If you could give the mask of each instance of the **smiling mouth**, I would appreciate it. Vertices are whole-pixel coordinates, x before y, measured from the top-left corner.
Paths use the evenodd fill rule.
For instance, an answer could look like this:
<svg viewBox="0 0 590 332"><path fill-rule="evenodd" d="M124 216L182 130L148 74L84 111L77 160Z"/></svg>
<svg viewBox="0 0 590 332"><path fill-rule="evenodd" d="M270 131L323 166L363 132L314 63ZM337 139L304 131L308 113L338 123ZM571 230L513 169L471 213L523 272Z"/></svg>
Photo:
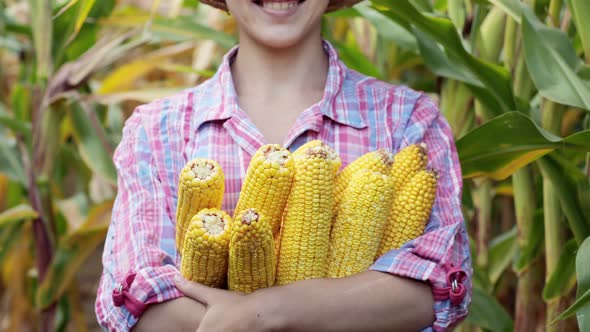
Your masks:
<svg viewBox="0 0 590 332"><path fill-rule="evenodd" d="M286 11L291 10L298 6L307 0L254 0L253 2L257 5L264 8L264 9L268 9L276 11Z"/></svg>

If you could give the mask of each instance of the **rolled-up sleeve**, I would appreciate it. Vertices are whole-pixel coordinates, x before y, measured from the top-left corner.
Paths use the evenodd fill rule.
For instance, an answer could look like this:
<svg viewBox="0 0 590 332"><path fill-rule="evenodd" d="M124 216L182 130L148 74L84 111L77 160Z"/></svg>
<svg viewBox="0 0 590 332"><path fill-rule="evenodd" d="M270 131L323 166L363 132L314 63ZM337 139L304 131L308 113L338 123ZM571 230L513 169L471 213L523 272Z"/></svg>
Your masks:
<svg viewBox="0 0 590 332"><path fill-rule="evenodd" d="M467 316L471 298L472 280L472 271L469 244L461 208L462 180L460 165L450 126L438 110L437 106L424 94L417 101L408 122L399 149L412 144L425 142L428 147L429 167L435 169L439 175L435 201L430 219L423 235L405 244L399 249L390 251L377 260L370 269L404 277L428 282L432 289L435 301L434 308L436 320L428 330L445 331L455 326Z"/></svg>
<svg viewBox="0 0 590 332"><path fill-rule="evenodd" d="M173 277L179 274L175 263L177 255L174 242L174 226L166 206L166 199L154 165L153 155L146 129L142 123L142 113L138 108L127 122L123 132L123 138L116 150L113 158L118 174L118 191L103 254L103 272L100 280L95 307L98 322L105 331L129 331L137 322L140 316L150 304L163 302L183 295L174 286Z"/></svg>

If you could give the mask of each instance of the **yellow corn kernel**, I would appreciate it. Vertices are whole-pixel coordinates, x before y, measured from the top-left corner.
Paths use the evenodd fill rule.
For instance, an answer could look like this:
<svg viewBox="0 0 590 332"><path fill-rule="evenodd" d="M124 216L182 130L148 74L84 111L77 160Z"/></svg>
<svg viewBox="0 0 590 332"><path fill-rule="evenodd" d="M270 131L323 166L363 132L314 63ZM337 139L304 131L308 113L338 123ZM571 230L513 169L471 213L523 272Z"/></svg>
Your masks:
<svg viewBox="0 0 590 332"><path fill-rule="evenodd" d="M363 155L355 160L339 172L335 180L335 209L337 210L347 187L355 173L362 170L377 172L388 175L390 174L393 161L393 155L385 149L381 149L376 151L370 152Z"/></svg>
<svg viewBox="0 0 590 332"><path fill-rule="evenodd" d="M395 193L399 193L412 177L427 166L428 159L427 158L427 146L424 142L420 144L414 144L406 147L394 155L394 162L392 167L391 174L393 180Z"/></svg>
<svg viewBox="0 0 590 332"><path fill-rule="evenodd" d="M363 169L353 173L336 216L331 233L330 252L328 258L328 277L337 278L349 276L363 271L370 267L377 253L389 215L393 197L393 186L389 175L383 175L382 173Z"/></svg>
<svg viewBox="0 0 590 332"><path fill-rule="evenodd" d="M182 251L182 246L184 242L184 236L194 215L203 209L208 208L221 208L223 196L225 188L225 179L224 174L219 164L213 160L205 159L195 159L188 162L182 171L179 177L178 192L178 199L176 215L176 244L179 251Z"/></svg>
<svg viewBox="0 0 590 332"><path fill-rule="evenodd" d="M266 217L272 226L273 236L278 236L281 224L282 216L292 185L295 172L295 167L293 159L290 152L279 145L265 145L258 150L250 162L242 187L238 203L234 212L234 220L238 213L248 208L253 208Z"/></svg>
<svg viewBox="0 0 590 332"><path fill-rule="evenodd" d="M388 251L394 249L398 249L407 242L414 239L423 233L430 217L436 194L438 175L434 170L422 170L411 179L401 192L397 193L395 197L392 209L380 246L377 257L380 257Z"/></svg>
<svg viewBox="0 0 590 332"><path fill-rule="evenodd" d="M333 171L335 175L338 173L342 165L341 159L334 149L333 149L320 140L313 140L306 143L298 148L297 150L293 152L294 155L299 154L304 154L311 148L323 147L328 155L328 158L331 162Z"/></svg>
<svg viewBox="0 0 590 332"><path fill-rule="evenodd" d="M293 153L295 160L295 178L291 193L289 197L281 231L281 241L276 284L283 285L299 280L326 277L326 262L329 246L329 240L334 200L333 195L334 181L333 160L334 156L328 147L323 144L313 146L305 146L300 150Z"/></svg>
<svg viewBox="0 0 590 332"><path fill-rule="evenodd" d="M186 279L212 287L221 288L224 284L226 279L228 264L231 217L226 213L218 209L203 209L194 216L190 224L184 240L180 269L181 273Z"/></svg>
<svg viewBox="0 0 590 332"><path fill-rule="evenodd" d="M228 280L229 290L250 293L261 288L271 287L274 285L276 270L275 247L272 232L272 227L267 218L258 213L256 209L247 209L237 214L231 229L229 261Z"/></svg>

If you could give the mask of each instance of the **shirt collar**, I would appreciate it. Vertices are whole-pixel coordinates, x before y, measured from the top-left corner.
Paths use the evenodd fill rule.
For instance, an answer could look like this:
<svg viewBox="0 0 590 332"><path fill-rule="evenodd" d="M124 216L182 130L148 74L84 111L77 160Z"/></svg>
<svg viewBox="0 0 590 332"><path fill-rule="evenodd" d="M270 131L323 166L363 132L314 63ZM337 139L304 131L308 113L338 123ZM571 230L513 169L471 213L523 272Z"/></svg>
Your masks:
<svg viewBox="0 0 590 332"><path fill-rule="evenodd" d="M338 107L337 97L341 93L344 82L348 74L348 68L341 62L335 49L329 42L324 40L323 43L325 52L328 56L329 62L328 75L324 91L324 95L321 101L312 106L315 110L336 122L356 128L365 128L367 125L361 116L349 116L345 110L345 107ZM232 48L223 58L223 60L213 79L214 85L220 94L219 103L217 107L213 107L207 112L202 113L203 117L200 122L203 123L208 121L223 120L229 119L234 115L238 108L237 96L234 85L230 66L239 49L239 45Z"/></svg>

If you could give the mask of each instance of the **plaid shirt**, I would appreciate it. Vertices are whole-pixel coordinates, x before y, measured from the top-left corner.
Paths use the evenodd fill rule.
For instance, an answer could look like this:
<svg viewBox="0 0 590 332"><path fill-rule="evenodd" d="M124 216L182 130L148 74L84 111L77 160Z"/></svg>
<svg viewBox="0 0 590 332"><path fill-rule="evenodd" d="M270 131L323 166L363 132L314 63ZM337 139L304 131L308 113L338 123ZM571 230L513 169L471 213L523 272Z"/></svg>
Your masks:
<svg viewBox="0 0 590 332"><path fill-rule="evenodd" d="M251 157L266 141L238 104L229 65L238 47L228 53L215 76L198 86L173 96L138 107L125 124L122 141L116 150L114 160L118 173L118 191L103 256L104 268L97 295L96 310L98 321L106 331L126 331L132 328L148 305L162 302L182 296L173 284L173 277L178 274L179 256L175 244L175 212L177 204L177 180L186 162L194 158L211 158L220 163L226 177L223 207L231 215L237 202L242 182ZM460 166L450 127L433 102L426 95L401 86L394 86L360 74L347 68L329 43L325 41L324 48L329 57L329 71L323 99L301 113L288 134L284 146L292 151L310 140L321 139L338 152L345 166L365 153L378 149L387 149L393 153L410 144L424 142L428 145L430 165L441 173L431 218L424 234L397 250L393 250L378 259L370 269L428 282L434 291L436 322L427 330L444 331L466 318L471 297L471 256L461 208L462 179Z"/></svg>

